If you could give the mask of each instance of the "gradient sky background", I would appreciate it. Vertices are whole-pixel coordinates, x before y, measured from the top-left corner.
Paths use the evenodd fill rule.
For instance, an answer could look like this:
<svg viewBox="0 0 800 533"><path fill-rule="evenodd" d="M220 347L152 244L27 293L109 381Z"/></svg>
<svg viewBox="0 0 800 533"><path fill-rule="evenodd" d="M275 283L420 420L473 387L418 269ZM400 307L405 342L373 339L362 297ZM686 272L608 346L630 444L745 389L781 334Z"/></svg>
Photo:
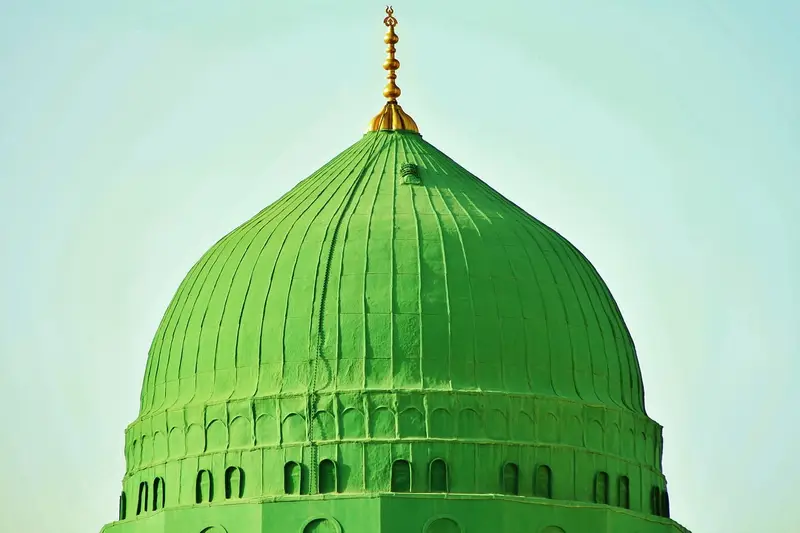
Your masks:
<svg viewBox="0 0 800 533"><path fill-rule="evenodd" d="M800 394L796 385L800 372L800 193L800 30L800 1L525 1L461 2L417 0L394 2L398 19L401 101L431 143L576 244L595 265L614 293L635 339L644 375L648 414L665 427L665 466L674 518L697 533L797 533L797 483L800 478ZM0 351L3 367L0 377L0 531L91 533L116 517L123 463L123 430L136 418L147 351L161 316L187 270L214 242L355 141L382 104L383 4L364 1L3 1L0 22Z"/></svg>

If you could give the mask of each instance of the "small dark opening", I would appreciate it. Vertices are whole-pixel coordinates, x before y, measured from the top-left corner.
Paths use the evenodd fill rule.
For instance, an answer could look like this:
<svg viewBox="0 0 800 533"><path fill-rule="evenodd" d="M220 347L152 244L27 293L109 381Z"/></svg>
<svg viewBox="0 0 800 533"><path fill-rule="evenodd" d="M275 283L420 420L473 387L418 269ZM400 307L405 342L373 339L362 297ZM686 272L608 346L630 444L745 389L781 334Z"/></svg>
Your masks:
<svg viewBox="0 0 800 533"><path fill-rule="evenodd" d="M399 459L392 464L391 479L391 492L411 492L411 465L407 460Z"/></svg>
<svg viewBox="0 0 800 533"><path fill-rule="evenodd" d="M447 465L443 459L435 459L430 466L430 478L429 483L431 492L448 492L449 484Z"/></svg>

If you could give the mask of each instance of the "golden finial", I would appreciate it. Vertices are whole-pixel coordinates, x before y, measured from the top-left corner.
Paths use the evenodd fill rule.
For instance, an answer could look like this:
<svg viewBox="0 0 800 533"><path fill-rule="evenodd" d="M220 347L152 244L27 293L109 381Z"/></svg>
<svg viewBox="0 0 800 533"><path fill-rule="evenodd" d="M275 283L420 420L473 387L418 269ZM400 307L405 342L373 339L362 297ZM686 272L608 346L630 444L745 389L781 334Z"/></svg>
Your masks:
<svg viewBox="0 0 800 533"><path fill-rule="evenodd" d="M401 92L400 88L395 84L396 76L396 70L400 68L400 63L395 57L396 50L395 45L399 40L394 30L398 20L393 16L393 10L391 6L386 6L386 12L387 16L384 19L384 24L389 28L384 38L384 42L388 45L386 51L388 55L386 60L383 64L383 68L389 72L387 76L388 82L382 94L389 100L389 102L396 103L396 99L400 96Z"/></svg>
<svg viewBox="0 0 800 533"><path fill-rule="evenodd" d="M400 68L400 63L395 57L396 50L395 46L399 39L394 30L398 20L394 17L392 6L386 6L384 24L388 29L383 41L388 45L386 51L388 56L383 64L383 68L388 71L388 82L382 93L387 100L383 110L371 122L369 131L390 130L404 130L418 132L417 126L413 119L404 112L397 102L401 92L395 81L397 77L395 72Z"/></svg>

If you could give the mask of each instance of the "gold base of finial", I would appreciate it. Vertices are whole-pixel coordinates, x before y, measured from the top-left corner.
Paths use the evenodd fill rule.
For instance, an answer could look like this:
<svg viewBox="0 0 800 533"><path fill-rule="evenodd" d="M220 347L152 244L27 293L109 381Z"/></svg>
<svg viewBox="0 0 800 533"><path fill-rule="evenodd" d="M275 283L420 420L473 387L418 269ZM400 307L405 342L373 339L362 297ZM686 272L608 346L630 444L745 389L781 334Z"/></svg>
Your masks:
<svg viewBox="0 0 800 533"><path fill-rule="evenodd" d="M419 130L414 120L395 102L387 102L381 112L372 119L370 123L369 131L401 130L419 133Z"/></svg>

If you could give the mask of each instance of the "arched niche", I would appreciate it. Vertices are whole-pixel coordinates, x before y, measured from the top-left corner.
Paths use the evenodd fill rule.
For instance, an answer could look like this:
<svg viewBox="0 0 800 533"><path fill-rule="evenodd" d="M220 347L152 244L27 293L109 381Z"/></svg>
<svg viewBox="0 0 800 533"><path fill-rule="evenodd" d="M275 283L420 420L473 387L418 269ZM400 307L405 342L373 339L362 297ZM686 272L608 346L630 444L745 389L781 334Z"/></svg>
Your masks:
<svg viewBox="0 0 800 533"><path fill-rule="evenodd" d="M155 462L160 462L164 461L167 457L168 453L167 438L163 432L158 431L154 433L153 440L153 458Z"/></svg>
<svg viewBox="0 0 800 533"><path fill-rule="evenodd" d="M243 469L237 466L229 466L225 472L225 499L242 498L244 494L245 482L245 477Z"/></svg>
<svg viewBox="0 0 800 533"><path fill-rule="evenodd" d="M460 411L458 421L458 437L464 439L481 439L485 437L485 431L480 417L477 411L468 408Z"/></svg>
<svg viewBox="0 0 800 533"><path fill-rule="evenodd" d="M148 511L148 486L147 482L143 481L139 483L138 493L136 516Z"/></svg>
<svg viewBox="0 0 800 533"><path fill-rule="evenodd" d="M587 447L594 450L601 451L604 449L604 430L602 424L597 420L593 420L588 424L586 442Z"/></svg>
<svg viewBox="0 0 800 533"><path fill-rule="evenodd" d="M522 410L516 415L516 422L512 427L512 438L517 441L522 442L532 442L534 439L534 432L535 428L533 418Z"/></svg>
<svg viewBox="0 0 800 533"><path fill-rule="evenodd" d="M278 425L274 416L267 414L261 414L256 420L256 442L258 446L276 444L279 439Z"/></svg>
<svg viewBox="0 0 800 533"><path fill-rule="evenodd" d="M540 426L539 438L544 442L549 442L551 443L559 441L558 420L556 416L552 413L545 413Z"/></svg>
<svg viewBox="0 0 800 533"><path fill-rule="evenodd" d="M141 450L142 460L142 464L146 465L152 462L153 456L153 448L152 439L145 435L141 436L141 444L142 452Z"/></svg>
<svg viewBox="0 0 800 533"><path fill-rule="evenodd" d="M429 482L430 492L441 493L449 492L449 476L447 464L443 459L437 458L432 461L429 467Z"/></svg>
<svg viewBox="0 0 800 533"><path fill-rule="evenodd" d="M447 409L443 408L437 408L432 411L430 418L430 429L431 437L438 438L453 438L455 435L453 417Z"/></svg>
<svg viewBox="0 0 800 533"><path fill-rule="evenodd" d="M207 426L206 437L206 449L209 451L222 451L227 448L228 434L226 425L221 420L214 420Z"/></svg>
<svg viewBox="0 0 800 533"><path fill-rule="evenodd" d="M338 480L336 464L332 459L324 459L319 463L318 476L318 492L321 494L330 493L334 493L338 491Z"/></svg>
<svg viewBox="0 0 800 533"><path fill-rule="evenodd" d="M387 407L379 407L371 411L369 423L370 429L370 436L377 439L395 438L396 431L395 424L395 417L394 412Z"/></svg>
<svg viewBox="0 0 800 533"><path fill-rule="evenodd" d="M609 505L609 477L607 473L601 471L596 474L595 479L594 495L595 503Z"/></svg>
<svg viewBox="0 0 800 533"><path fill-rule="evenodd" d="M506 463L502 469L502 485L504 494L515 495L519 495L519 468L517 464L513 463Z"/></svg>
<svg viewBox="0 0 800 533"><path fill-rule="evenodd" d="M508 437L508 421L505 413L497 409L493 409L488 412L487 419L487 434L490 439L497 440L506 440Z"/></svg>
<svg viewBox="0 0 800 533"><path fill-rule="evenodd" d="M424 528L424 533L461 533L462 531L460 526L454 519L447 517L438 517L429 521Z"/></svg>
<svg viewBox="0 0 800 533"><path fill-rule="evenodd" d="M288 461L284 466L284 490L285 494L295 495L306 494L308 493L307 487L306 474L301 464L294 461Z"/></svg>
<svg viewBox="0 0 800 533"><path fill-rule="evenodd" d="M630 485L628 477L623 475L618 478L618 505L623 508L630 509Z"/></svg>
<svg viewBox="0 0 800 533"><path fill-rule="evenodd" d="M155 511L163 508L165 504L165 483L163 477L155 477L153 483L153 500L152 509Z"/></svg>
<svg viewBox="0 0 800 533"><path fill-rule="evenodd" d="M338 522L331 518L317 518L308 522L302 529L302 533L341 533L342 529Z"/></svg>
<svg viewBox="0 0 800 533"><path fill-rule="evenodd" d="M538 466L535 472L534 483L534 495L543 498L552 498L552 471L549 466L543 464Z"/></svg>
<svg viewBox="0 0 800 533"><path fill-rule="evenodd" d="M196 424L191 424L188 429L186 435L186 448L187 454L194 455L203 453L205 449L205 433L200 425Z"/></svg>
<svg viewBox="0 0 800 533"><path fill-rule="evenodd" d="M399 416L399 420L398 424L399 428L399 434L400 438L404 438L425 437L426 433L424 416L421 410L414 407L410 407L402 411Z"/></svg>
<svg viewBox="0 0 800 533"><path fill-rule="evenodd" d="M363 413L358 409L354 408L347 408L342 415L342 436L346 439L363 439L366 435L364 417Z"/></svg>
<svg viewBox="0 0 800 533"><path fill-rule="evenodd" d="M393 462L391 472L391 492L411 492L412 482L412 474L410 462L402 458Z"/></svg>
<svg viewBox="0 0 800 533"><path fill-rule="evenodd" d="M230 428L230 448L238 449L241 448L249 448L252 444L253 439L252 434L251 424L249 419L242 416L238 416L231 421Z"/></svg>
<svg viewBox="0 0 800 533"><path fill-rule="evenodd" d="M313 436L316 441L328 441L337 439L335 417L330 412L324 411L319 411L315 414L314 421L314 434Z"/></svg>
<svg viewBox="0 0 800 533"><path fill-rule="evenodd" d="M306 441L306 421L300 414L292 413L285 417L282 424L282 443L300 443Z"/></svg>
<svg viewBox="0 0 800 533"><path fill-rule="evenodd" d="M204 469L199 471L196 477L195 492L195 500L197 504L205 503L209 503L213 501L213 478L210 471Z"/></svg>
<svg viewBox="0 0 800 533"><path fill-rule="evenodd" d="M168 439L169 457L176 458L186 456L186 441L185 434L182 428L175 427L170 430Z"/></svg>

